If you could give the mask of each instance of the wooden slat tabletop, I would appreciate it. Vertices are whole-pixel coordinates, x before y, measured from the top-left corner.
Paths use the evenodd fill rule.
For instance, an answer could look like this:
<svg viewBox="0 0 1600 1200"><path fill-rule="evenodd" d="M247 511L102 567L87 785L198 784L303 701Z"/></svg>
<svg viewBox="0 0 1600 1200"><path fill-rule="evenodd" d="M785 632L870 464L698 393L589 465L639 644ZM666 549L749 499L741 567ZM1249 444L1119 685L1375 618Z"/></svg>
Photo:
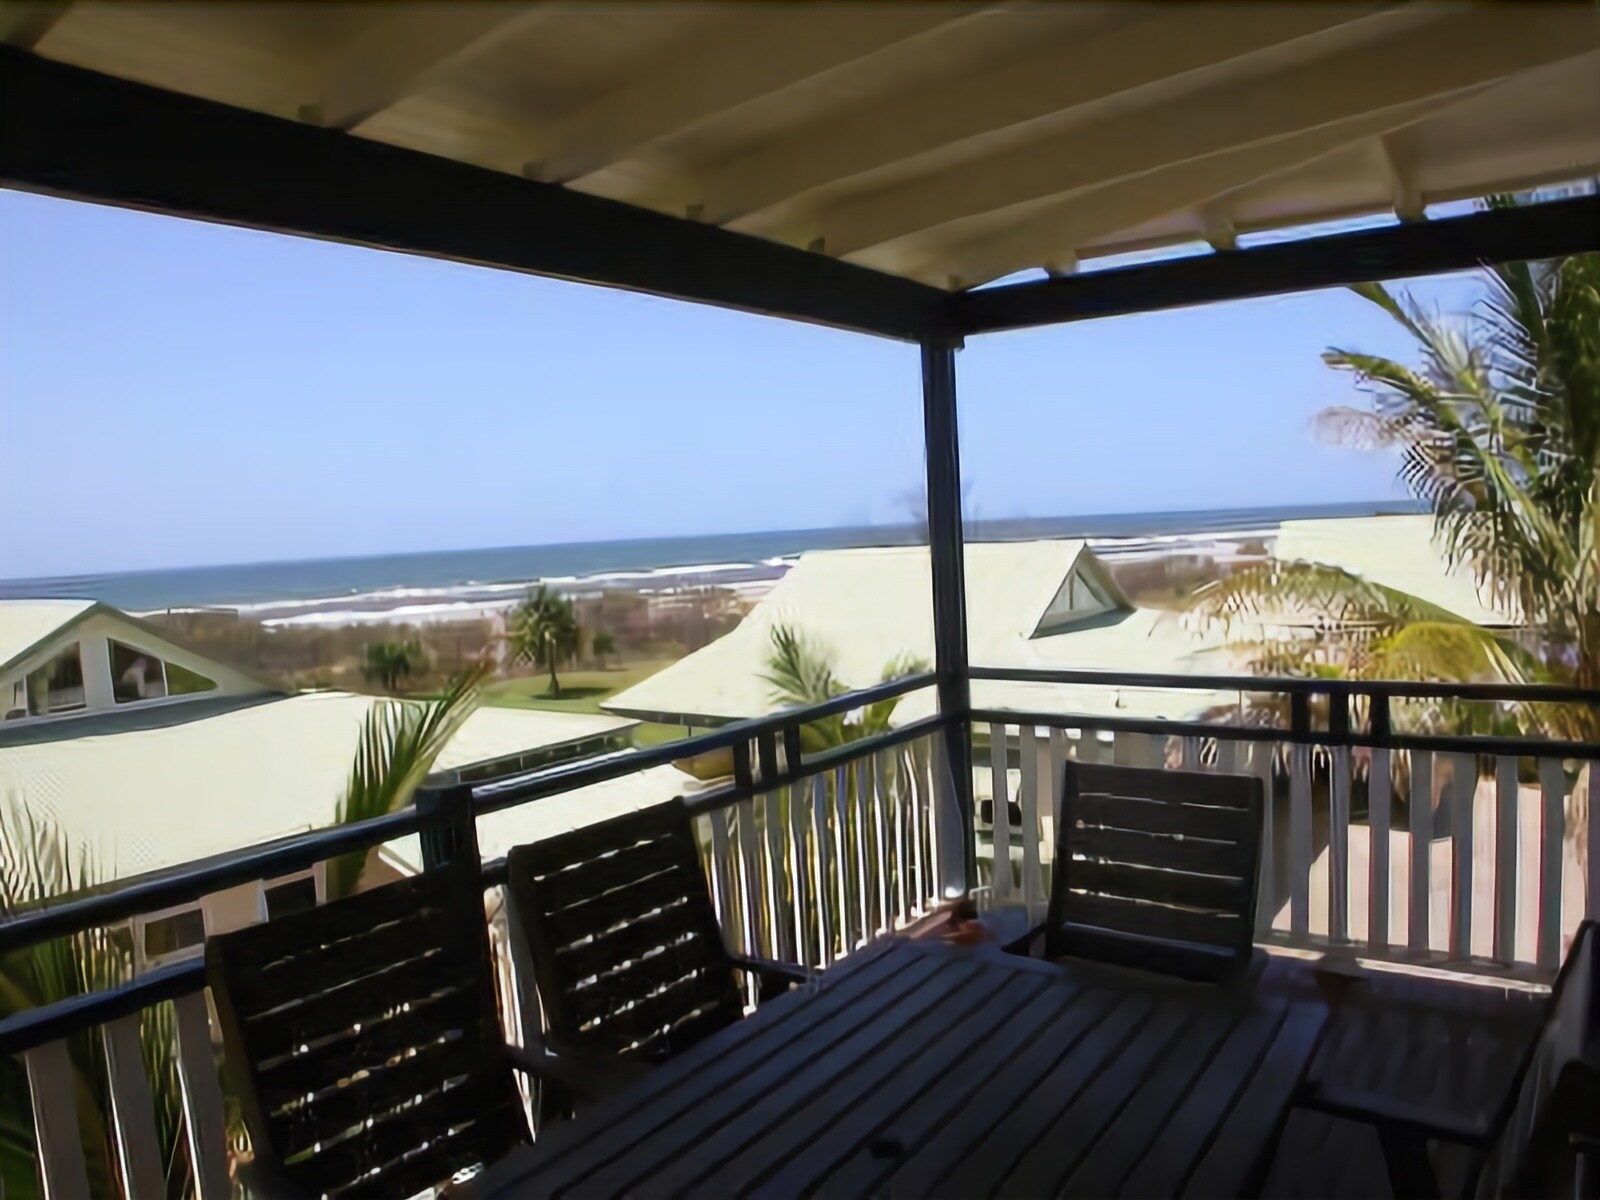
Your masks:
<svg viewBox="0 0 1600 1200"><path fill-rule="evenodd" d="M958 949L940 943L888 941L840 963L816 992L793 992L657 1070L636 1085L541 1135L540 1142L487 1172L472 1190L481 1197L906 1195L1235 1196L1256 1180L1327 1020L1325 1003L1293 964L1275 961L1248 987L1226 990L1076 964L1056 965L1005 955L992 948Z"/></svg>

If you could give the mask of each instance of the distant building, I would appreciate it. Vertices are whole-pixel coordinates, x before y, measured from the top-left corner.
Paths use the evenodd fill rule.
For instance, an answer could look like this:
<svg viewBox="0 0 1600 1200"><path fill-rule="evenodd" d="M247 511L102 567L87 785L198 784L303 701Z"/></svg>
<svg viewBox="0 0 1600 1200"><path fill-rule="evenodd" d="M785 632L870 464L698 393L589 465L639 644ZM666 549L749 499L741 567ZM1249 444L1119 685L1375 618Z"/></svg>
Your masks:
<svg viewBox="0 0 1600 1200"><path fill-rule="evenodd" d="M1434 519L1430 514L1402 515L1286 521L1279 529L1273 555L1283 561L1304 561L1336 567L1368 581L1407 594L1480 625L1493 628L1514 628L1522 623L1515 613L1494 603L1485 590L1479 588L1469 567L1451 567L1443 547L1434 536Z"/></svg>
<svg viewBox="0 0 1600 1200"><path fill-rule="evenodd" d="M363 723L380 698L339 691L286 695L222 664L187 650L113 607L86 601L0 602L0 683L10 708L0 726L0 833L25 814L62 834L74 852L88 852L103 879L139 876L332 824L348 779ZM435 780L473 780L630 746L635 722L620 717L484 707L472 714L437 761ZM198 952L204 937L326 898L321 867L292 876L259 881L172 911L141 916L130 929L137 962L147 965ZM693 781L667 766L490 815L479 821L480 844L486 855L501 856L512 846L673 798ZM379 848L368 876L393 877L422 869L419 841L414 836Z"/></svg>
<svg viewBox="0 0 1600 1200"><path fill-rule="evenodd" d="M87 600L0 601L0 696L4 703L3 721L30 721L191 702L195 699L263 695L272 689L253 677L184 649L147 624L105 604Z"/></svg>
<svg viewBox="0 0 1600 1200"><path fill-rule="evenodd" d="M828 654L838 680L853 690L877 683L887 663L908 656L932 664L934 650L929 549L912 546L808 552L731 632L603 703L613 713L666 723L709 725L773 712L781 707L765 679L774 626L790 625ZM965 551L969 656L974 666L1184 673L1225 670L1228 662L1216 636L1200 637L1174 613L1136 606L1118 587L1106 565L1080 540L971 543ZM1147 717L1184 717L1204 709L1221 698L1211 694L1113 687L974 681L974 705ZM932 695L912 695L896 709L896 721L911 721L932 711Z"/></svg>

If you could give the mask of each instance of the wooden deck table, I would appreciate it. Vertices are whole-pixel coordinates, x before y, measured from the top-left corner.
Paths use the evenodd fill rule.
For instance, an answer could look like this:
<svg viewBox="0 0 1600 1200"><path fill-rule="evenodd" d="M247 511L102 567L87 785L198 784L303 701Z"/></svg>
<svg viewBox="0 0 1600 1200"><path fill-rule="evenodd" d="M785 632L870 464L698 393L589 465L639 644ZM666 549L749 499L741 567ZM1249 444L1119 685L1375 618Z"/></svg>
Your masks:
<svg viewBox="0 0 1600 1200"><path fill-rule="evenodd" d="M1255 1186L1327 1021L1327 1009L1300 963L1274 960L1251 985L1230 991L1079 964L1049 964L1003 954L993 947L961 949L938 943L889 940L828 970L815 990L793 991L578 1116L479 1177L476 1197L606 1196L1005 1195L1235 1196Z"/></svg>

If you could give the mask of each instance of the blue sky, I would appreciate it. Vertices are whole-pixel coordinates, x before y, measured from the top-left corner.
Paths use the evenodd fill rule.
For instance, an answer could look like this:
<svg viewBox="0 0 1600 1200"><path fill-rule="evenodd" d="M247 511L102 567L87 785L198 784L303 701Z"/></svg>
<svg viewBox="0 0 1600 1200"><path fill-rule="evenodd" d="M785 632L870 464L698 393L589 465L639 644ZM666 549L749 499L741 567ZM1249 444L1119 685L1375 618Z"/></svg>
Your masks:
<svg viewBox="0 0 1600 1200"><path fill-rule="evenodd" d="M0 481L11 501L0 535L0 578L422 550L901 521L922 473L917 351L897 343L596 288L0 191ZM1331 342L1407 357L1411 347L1387 319L1347 293L1329 292L975 338L957 360L965 476L981 518L1371 500L1396 496L1390 461L1317 443L1309 425L1315 411L1355 395L1317 356ZM1457 278L1430 282L1418 291L1449 310L1466 306L1477 291Z"/></svg>

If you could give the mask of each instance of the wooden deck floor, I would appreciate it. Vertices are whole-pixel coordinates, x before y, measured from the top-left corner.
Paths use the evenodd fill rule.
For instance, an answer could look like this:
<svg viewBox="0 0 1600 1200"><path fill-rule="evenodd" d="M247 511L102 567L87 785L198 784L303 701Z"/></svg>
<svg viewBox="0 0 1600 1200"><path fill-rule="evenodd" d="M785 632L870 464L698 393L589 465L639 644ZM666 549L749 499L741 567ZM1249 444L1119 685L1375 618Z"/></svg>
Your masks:
<svg viewBox="0 0 1600 1200"><path fill-rule="evenodd" d="M1537 1028L1545 998L1544 994L1402 974L1380 973L1369 983L1350 988L1336 1007L1332 1023L1311 1069L1310 1079L1344 1087L1370 1088L1476 1119L1473 1104L1493 1104L1506 1088ZM1263 1193L1306 1200L1340 1197L1391 1197L1379 1144L1370 1128L1298 1110L1290 1118ZM1446 1197L1457 1193L1468 1161L1459 1150L1443 1150L1435 1157Z"/></svg>

